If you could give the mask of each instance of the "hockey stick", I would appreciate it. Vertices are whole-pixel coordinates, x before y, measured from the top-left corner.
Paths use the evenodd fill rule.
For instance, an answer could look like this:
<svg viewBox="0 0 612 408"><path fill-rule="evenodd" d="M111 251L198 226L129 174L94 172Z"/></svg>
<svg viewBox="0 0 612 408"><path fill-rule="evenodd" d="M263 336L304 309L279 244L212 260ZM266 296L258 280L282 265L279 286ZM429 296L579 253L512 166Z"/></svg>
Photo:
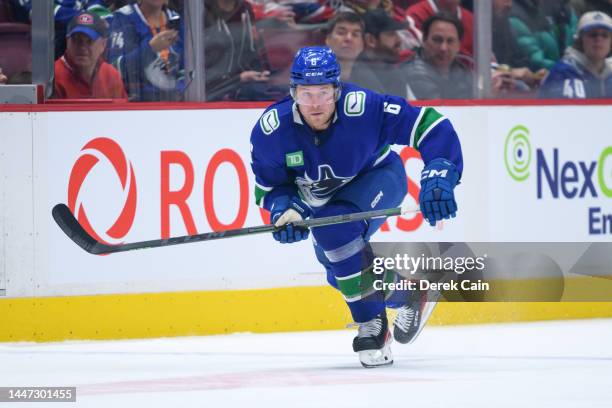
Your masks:
<svg viewBox="0 0 612 408"><path fill-rule="evenodd" d="M57 224L70 239L90 254L107 254L142 249L159 247L242 236L247 235L273 232L279 229L272 224L217 232L213 232L162 239L137 242L115 245L110 245L99 242L86 232L65 204L59 203L52 210L52 215ZM389 217L418 212L418 209L404 210L400 207L394 208L339 215L305 220L292 224L297 227L305 227L309 228L370 219Z"/></svg>

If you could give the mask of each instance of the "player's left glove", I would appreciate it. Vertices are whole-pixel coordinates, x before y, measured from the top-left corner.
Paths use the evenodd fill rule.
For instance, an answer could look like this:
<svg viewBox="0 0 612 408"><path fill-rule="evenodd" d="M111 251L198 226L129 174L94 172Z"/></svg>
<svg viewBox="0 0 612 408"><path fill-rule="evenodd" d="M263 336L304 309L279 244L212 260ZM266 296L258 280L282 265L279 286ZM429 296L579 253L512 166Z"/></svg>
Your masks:
<svg viewBox="0 0 612 408"><path fill-rule="evenodd" d="M448 160L441 158L437 158L427 164L421 174L421 190L419 196L419 202L422 215L429 222L431 226L435 226L436 222L444 219L448 219L456 216L457 206L454 195L454 188L459 180L460 176L455 164Z"/></svg>
<svg viewBox="0 0 612 408"><path fill-rule="evenodd" d="M297 197L282 196L275 199L272 204L271 213L271 221L277 227L284 227L273 233L274 239L282 243L292 243L307 239L309 235L309 228L302 228L294 227L293 223L297 221L301 221L309 216L311 212L307 205Z"/></svg>

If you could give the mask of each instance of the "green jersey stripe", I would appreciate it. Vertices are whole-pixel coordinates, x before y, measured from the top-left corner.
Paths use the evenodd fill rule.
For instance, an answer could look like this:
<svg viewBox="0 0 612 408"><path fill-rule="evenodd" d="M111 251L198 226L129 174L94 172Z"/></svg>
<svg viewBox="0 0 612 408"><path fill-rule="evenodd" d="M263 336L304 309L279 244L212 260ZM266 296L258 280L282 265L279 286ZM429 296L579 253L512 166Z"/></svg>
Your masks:
<svg viewBox="0 0 612 408"><path fill-rule="evenodd" d="M441 116L441 117L429 126L425 131L419 140L417 144L417 147L420 146L420 145L434 128L441 122L446 119L444 116Z"/></svg>
<svg viewBox="0 0 612 408"><path fill-rule="evenodd" d="M262 207L263 207L263 201L265 196L271 189L270 190L266 190L262 188L258 185L255 185L255 192L254 190L255 198L255 202L257 206Z"/></svg>
<svg viewBox="0 0 612 408"><path fill-rule="evenodd" d="M419 146L421 138L426 134L433 129L433 125L437 125L444 116L434 109L430 107L425 107L416 125L416 129L414 137L411 147L416 148Z"/></svg>

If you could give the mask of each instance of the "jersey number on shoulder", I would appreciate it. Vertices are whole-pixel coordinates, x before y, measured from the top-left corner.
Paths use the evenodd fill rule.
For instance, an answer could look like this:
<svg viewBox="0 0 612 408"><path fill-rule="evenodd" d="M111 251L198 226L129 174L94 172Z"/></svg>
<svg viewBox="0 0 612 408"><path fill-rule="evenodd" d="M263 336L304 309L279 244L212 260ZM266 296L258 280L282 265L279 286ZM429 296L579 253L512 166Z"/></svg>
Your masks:
<svg viewBox="0 0 612 408"><path fill-rule="evenodd" d="M401 110L401 106L397 104L387 103L389 102L384 102L384 112L396 115L399 114L400 110Z"/></svg>
<svg viewBox="0 0 612 408"><path fill-rule="evenodd" d="M360 116L364 114L365 108L365 102L366 96L365 92L361 91L353 91L346 94L344 102L344 112L346 116Z"/></svg>
<svg viewBox="0 0 612 408"><path fill-rule="evenodd" d="M579 79L566 79L564 82L563 95L568 98L586 98L586 94L583 81Z"/></svg>
<svg viewBox="0 0 612 408"><path fill-rule="evenodd" d="M260 126L265 135L269 135L280 126L280 123L277 109L272 109L264 114L260 119Z"/></svg>

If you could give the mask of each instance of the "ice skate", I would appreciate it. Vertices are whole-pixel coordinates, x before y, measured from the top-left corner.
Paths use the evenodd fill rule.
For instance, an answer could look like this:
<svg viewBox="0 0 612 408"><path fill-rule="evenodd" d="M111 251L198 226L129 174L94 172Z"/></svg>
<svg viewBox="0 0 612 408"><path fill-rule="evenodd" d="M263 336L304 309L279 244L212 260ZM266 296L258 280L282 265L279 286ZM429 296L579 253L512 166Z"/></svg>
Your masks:
<svg viewBox="0 0 612 408"><path fill-rule="evenodd" d="M367 368L372 368L380 366L389 365L393 363L393 358L391 350L392 337L388 327L388 320L384 311L369 322L358 323L358 334L353 341L353 350L359 353L359 358L363 366Z"/></svg>
<svg viewBox="0 0 612 408"><path fill-rule="evenodd" d="M404 344L408 344L414 341L426 324L437 303L439 296L439 292L430 292L418 290L411 290L405 305L397 309L397 315L394 321L393 336L397 342Z"/></svg>

